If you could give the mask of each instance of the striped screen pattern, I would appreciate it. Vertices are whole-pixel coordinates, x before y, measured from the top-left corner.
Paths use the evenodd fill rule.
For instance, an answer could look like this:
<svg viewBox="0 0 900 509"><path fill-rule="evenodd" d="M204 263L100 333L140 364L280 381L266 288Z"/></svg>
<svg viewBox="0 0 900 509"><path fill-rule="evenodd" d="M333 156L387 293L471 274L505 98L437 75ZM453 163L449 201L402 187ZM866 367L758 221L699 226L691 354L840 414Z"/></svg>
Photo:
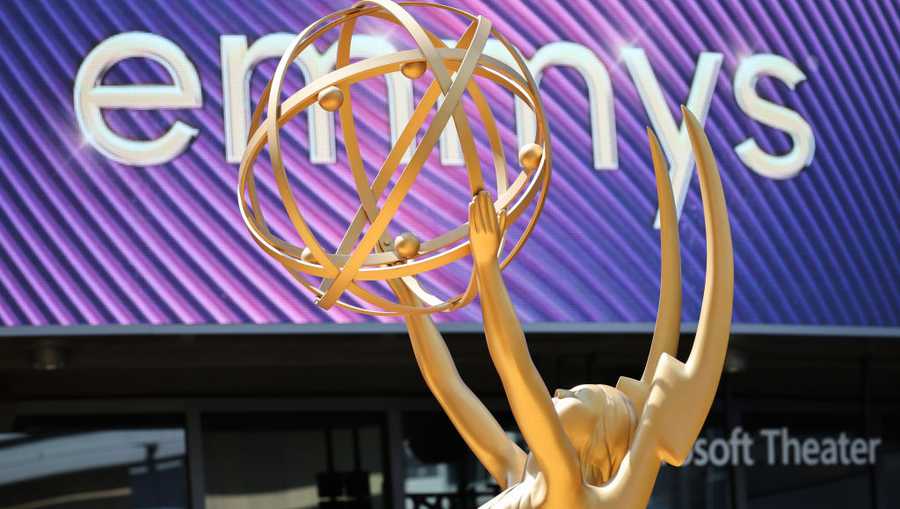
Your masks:
<svg viewBox="0 0 900 509"><path fill-rule="evenodd" d="M659 234L653 227L656 199L645 134L648 116L619 52L628 45L644 49L678 123L677 105L686 100L699 53L707 50L724 54L706 126L720 165L733 228L736 272L735 321L744 324L900 327L900 183L898 159L900 23L896 2L639 2L466 1L453 4L488 17L527 56L553 41L572 41L589 49L608 69L613 91L619 165L615 171L593 169L587 88L577 72L560 66L544 73L541 88L553 137L554 173L549 198L535 233L504 275L523 322L649 323L655 319L658 292ZM7 327L88 325L345 323L375 320L339 310L322 311L288 274L254 245L241 222L235 198L237 165L225 161L220 36L241 33L251 42L273 32L293 32L349 2L9 0L0 4L0 26L5 34L0 53L0 270L0 325ZM176 119L201 129L186 152L165 165L137 168L112 162L84 142L73 112L73 82L83 58L104 39L127 30L152 32L177 43L197 68L203 85L203 108L166 111L109 110L105 116L113 131L137 138L157 138ZM773 79L759 82L759 94L800 114L813 128L817 146L813 163L791 180L772 180L752 172L736 156L733 147L751 135L765 151L782 154L792 148L788 135L750 120L735 103L732 79L743 55L774 52L797 64L808 78L793 91ZM305 114L285 131L286 156L305 198L304 211L326 243L338 239L356 206L337 128L337 164L330 168L309 163ZM464 220L466 190L461 168L444 167L433 157L398 220L409 230L435 234ZM696 176L692 179L680 223L684 287L683 320L696 321L702 293L705 261L702 209ZM389 142L384 83L364 86L355 101L368 166L377 167ZM106 84L168 82L163 68L129 59L107 74ZM511 103L501 91L488 89L510 153L515 144ZM463 288L469 271L462 265L431 275L426 282L441 293ZM444 37L456 37L466 26L460 18L435 13L425 24ZM250 96L257 98L275 66L268 60L253 73ZM476 305L437 318L461 323L480 320ZM277 209L271 178L262 177L263 195ZM274 215L273 228L285 232L287 221ZM267 174L265 157L258 173Z"/></svg>

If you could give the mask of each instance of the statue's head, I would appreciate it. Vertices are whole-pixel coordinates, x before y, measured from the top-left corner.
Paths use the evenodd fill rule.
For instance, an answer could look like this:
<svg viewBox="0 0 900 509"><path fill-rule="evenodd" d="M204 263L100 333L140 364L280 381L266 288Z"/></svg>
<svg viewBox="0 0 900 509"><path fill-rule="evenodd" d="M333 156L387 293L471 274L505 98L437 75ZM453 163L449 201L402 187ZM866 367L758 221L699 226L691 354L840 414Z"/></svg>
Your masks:
<svg viewBox="0 0 900 509"><path fill-rule="evenodd" d="M587 384L574 387L568 390L562 389L557 390L552 401L564 430L577 452L585 481L594 484L602 484L608 481L618 469L629 448L636 425L635 412L631 402L624 393L608 385Z"/></svg>

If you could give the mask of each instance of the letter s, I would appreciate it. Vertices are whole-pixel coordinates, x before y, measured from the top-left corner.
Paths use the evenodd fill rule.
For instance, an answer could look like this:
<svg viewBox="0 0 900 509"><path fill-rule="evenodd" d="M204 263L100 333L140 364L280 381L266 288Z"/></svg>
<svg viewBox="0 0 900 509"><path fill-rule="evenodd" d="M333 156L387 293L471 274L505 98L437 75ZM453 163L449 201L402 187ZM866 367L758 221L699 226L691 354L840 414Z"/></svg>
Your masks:
<svg viewBox="0 0 900 509"><path fill-rule="evenodd" d="M772 155L763 151L752 138L748 138L735 147L736 153L747 166L761 175L775 179L786 179L794 176L811 163L815 150L815 139L810 125L798 114L794 111L761 98L756 92L755 87L760 77L771 76L781 80L793 90L798 83L806 80L804 73L793 63L785 58L774 54L757 54L749 57L742 61L736 72L733 85L735 97L739 107L751 118L766 125L786 132L792 139L793 147L791 151L781 156Z"/></svg>

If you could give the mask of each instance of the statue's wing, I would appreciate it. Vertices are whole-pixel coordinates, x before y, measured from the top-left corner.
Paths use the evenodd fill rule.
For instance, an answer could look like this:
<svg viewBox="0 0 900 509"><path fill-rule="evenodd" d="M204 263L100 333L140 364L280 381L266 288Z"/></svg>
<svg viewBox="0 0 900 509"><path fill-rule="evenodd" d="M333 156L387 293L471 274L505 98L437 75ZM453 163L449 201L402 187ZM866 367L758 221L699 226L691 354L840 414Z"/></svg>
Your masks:
<svg viewBox="0 0 900 509"><path fill-rule="evenodd" d="M696 160L703 204L707 250L705 287L697 329L689 357L683 364L669 352L661 352L648 384L641 384L641 388L646 392L636 437L643 425L653 427L660 433L658 445L661 459L674 464L679 464L684 461L706 418L716 391L725 360L731 323L733 299L733 256L731 235L724 195L716 162L708 140L699 122L686 108L681 107Z"/></svg>
<svg viewBox="0 0 900 509"><path fill-rule="evenodd" d="M666 423L659 444L662 459L672 464L681 464L686 458L704 423L714 398L724 365L731 325L734 288L733 248L725 198L716 162L708 140L699 122L686 108L682 107L697 166L703 203L706 241L706 274L704 291L696 333L688 360L683 364L668 354L663 354L654 374L645 410L651 405L661 407L660 416Z"/></svg>
<svg viewBox="0 0 900 509"><path fill-rule="evenodd" d="M717 166L707 138L696 118L682 106L684 117L696 159L703 203L707 246L706 281L696 335L688 360L683 363L674 358L675 341L662 333L678 333L667 328L678 321L658 320L648 367L642 380L620 380L619 387L640 402L641 411L629 451L613 479L605 485L595 488L596 507L634 508L645 507L652 491L661 461L679 466L687 457L710 409L724 364L731 324L733 297L733 251L725 201ZM661 294L660 314L670 312L665 306L674 306L677 300ZM661 221L665 221L666 215L673 208L663 205L665 193L660 192ZM651 137L655 163L661 160ZM665 275L670 258L662 262ZM664 235L664 253L670 239ZM657 366L650 372L650 363L655 361ZM663 286L667 283L664 275Z"/></svg>
<svg viewBox="0 0 900 509"><path fill-rule="evenodd" d="M663 353L675 356L677 350L680 332L680 319L682 294L678 226L673 194L667 169L667 164L658 140L652 130L648 126L647 130L654 169L659 206L661 255L660 286L658 311L650 350L641 380L621 376L616 387L627 395L634 404L636 415L640 418L649 390L650 384L660 358Z"/></svg>

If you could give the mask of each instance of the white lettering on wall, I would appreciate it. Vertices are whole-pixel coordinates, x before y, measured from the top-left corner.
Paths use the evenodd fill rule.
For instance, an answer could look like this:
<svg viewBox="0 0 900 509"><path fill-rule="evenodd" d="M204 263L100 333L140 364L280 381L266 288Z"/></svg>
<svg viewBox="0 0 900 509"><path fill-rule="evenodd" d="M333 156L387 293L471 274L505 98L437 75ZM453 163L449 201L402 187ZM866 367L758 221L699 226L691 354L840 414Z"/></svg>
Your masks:
<svg viewBox="0 0 900 509"><path fill-rule="evenodd" d="M670 175L678 218L680 215L693 173L694 158L685 123L678 127L666 103L664 94L643 49L627 48L622 51L623 59L635 84L654 130L659 138L670 165ZM683 104L695 115L702 126L705 122L709 109L723 57L721 53L703 52L699 57L687 101ZM659 228L659 217L658 212L654 227Z"/></svg>
<svg viewBox="0 0 900 509"><path fill-rule="evenodd" d="M248 47L246 37L242 35L224 35L220 37L226 148L226 161L239 164L248 138L251 113L249 90L252 71L262 60L280 58L296 36L286 33L277 33L264 36ZM311 162L317 164L330 164L336 162L336 145L334 127L334 115L315 104L308 108L308 132ZM414 110L412 83L398 72L386 74L391 138L393 144ZM307 84L333 70L336 61L337 45L336 41L325 52L319 53L313 45L305 48L295 62ZM396 52L396 48L385 39L363 34L354 36L351 51L351 58L367 58ZM404 163L411 156L412 146L404 156Z"/></svg>
<svg viewBox="0 0 900 509"><path fill-rule="evenodd" d="M108 158L132 166L145 166L166 163L181 154L198 133L197 129L177 120L161 137L151 140L137 140L125 138L112 131L103 117L103 109L136 109L140 110L161 109L195 108L202 107L202 89L197 71L181 49L169 40L158 35L141 32L127 32L110 37L93 49L84 59L75 78L73 97L75 115L84 140ZM110 86L101 84L105 75L117 63L130 58L146 58L160 64L172 79L173 84L142 84Z"/></svg>
<svg viewBox="0 0 900 509"><path fill-rule="evenodd" d="M564 41L549 43L537 50L531 59L524 59L538 86L546 68L557 66L570 67L578 72L585 82L588 95L593 161L593 167L598 170L618 170L618 160L612 84L606 68L591 50L580 44ZM463 165L464 161L458 137L451 118L443 132L440 141L441 163L447 165ZM536 128L536 120L532 112L521 99L515 98L515 107L518 146L533 142ZM490 39L486 45L484 53L516 69L516 62L503 45L495 39Z"/></svg>
<svg viewBox="0 0 900 509"><path fill-rule="evenodd" d="M734 95L739 108L751 118L766 125L786 132L792 139L793 149L785 155L774 155L764 152L751 137L735 146L736 153L747 166L759 174L772 179L786 179L794 176L811 163L815 150L815 139L810 125L798 114L794 111L761 98L756 91L756 85L760 78L770 76L780 80L793 90L800 83L806 80L804 73L786 58L772 54L757 54L742 60L734 76Z"/></svg>
<svg viewBox="0 0 900 509"><path fill-rule="evenodd" d="M158 109L197 108L202 106L202 91L197 71L180 48L169 40L151 33L127 32L105 39L85 57L74 83L74 111L85 141L109 158L129 165L142 166L166 163L184 152L199 130L181 121L174 122L166 133L154 140L131 140L112 131L103 118L103 109ZM735 101L740 109L754 120L789 134L794 147L785 155L766 154L751 137L734 146L737 155L752 170L768 178L783 179L793 176L811 163L816 148L811 126L797 112L760 98L755 89L760 78L774 77L793 89L807 78L793 63L778 55L761 54L743 58L734 76ZM575 42L557 41L538 48L526 64L539 83L546 69L559 65L576 70L586 84L593 168L600 170L618 169L617 142L612 84L606 67L590 49ZM279 58L295 36L284 32L265 35L250 45L244 35L222 35L220 40L225 150L226 162L239 163L248 137L251 108L249 85L254 70L263 60ZM677 125L662 89L643 49L626 47L621 54L654 130L658 135L667 158L679 217L693 174L694 158L684 123ZM705 51L699 55L685 105L705 124L724 55ZM307 111L310 162L327 165L336 162L335 115L314 104ZM172 80L172 84L103 85L104 74L120 61L130 58L148 58L162 65ZM395 142L414 109L413 84L398 72L386 75L391 143ZM337 49L334 43L321 53L314 47L306 48L294 62L307 84L333 70ZM361 33L355 37L351 49L352 58L366 58L395 52L395 46L383 38ZM463 156L452 119L440 137L440 154L443 165L463 165ZM520 99L515 99L517 140L520 145L533 140L536 119ZM514 67L515 61L498 41L489 39L484 52ZM403 160L408 161L413 149L411 145Z"/></svg>
<svg viewBox="0 0 900 509"><path fill-rule="evenodd" d="M815 437L793 437L787 427L759 429L758 434L765 442L765 464L770 466L777 465L807 466L862 465L874 465L877 461L877 449L882 443L882 438L871 438L851 437L844 431L835 436ZM684 465L702 466L753 466L755 461L751 454L755 441L752 435L738 426L731 430L729 438L713 438L699 437Z"/></svg>

